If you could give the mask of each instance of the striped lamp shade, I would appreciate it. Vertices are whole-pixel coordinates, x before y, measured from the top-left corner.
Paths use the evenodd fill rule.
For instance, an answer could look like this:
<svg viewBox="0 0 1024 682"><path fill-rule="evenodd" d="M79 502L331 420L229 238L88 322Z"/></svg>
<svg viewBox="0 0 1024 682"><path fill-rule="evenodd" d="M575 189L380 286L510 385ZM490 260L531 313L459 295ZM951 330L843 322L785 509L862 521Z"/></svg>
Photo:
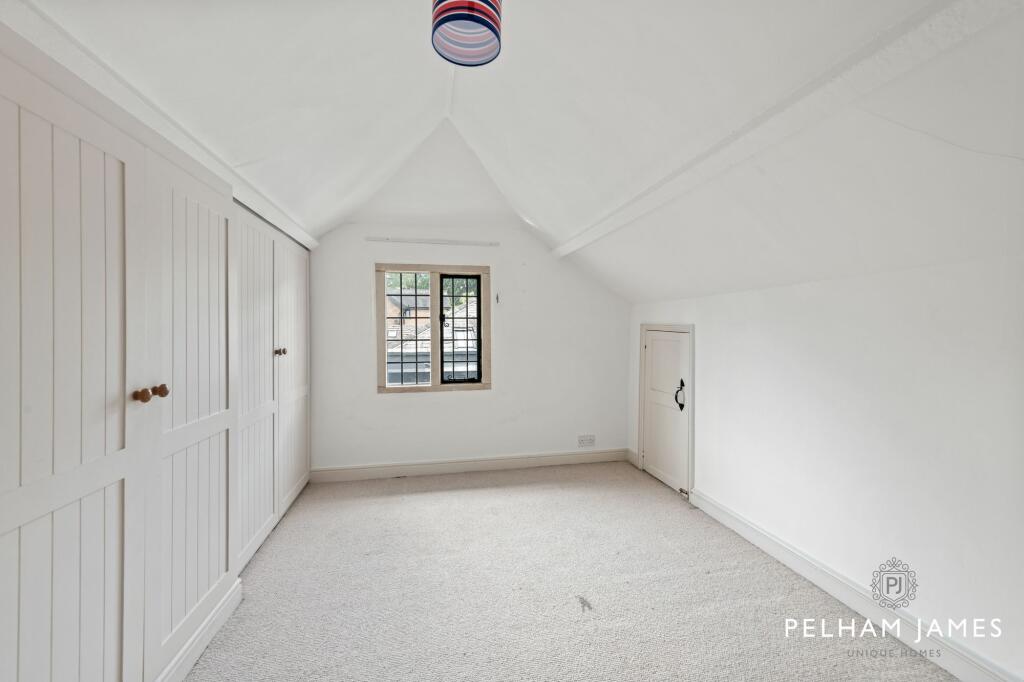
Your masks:
<svg viewBox="0 0 1024 682"><path fill-rule="evenodd" d="M436 51L445 59L455 64L465 66L479 66L494 60L500 52L501 0L433 0L433 13L432 43Z"/></svg>

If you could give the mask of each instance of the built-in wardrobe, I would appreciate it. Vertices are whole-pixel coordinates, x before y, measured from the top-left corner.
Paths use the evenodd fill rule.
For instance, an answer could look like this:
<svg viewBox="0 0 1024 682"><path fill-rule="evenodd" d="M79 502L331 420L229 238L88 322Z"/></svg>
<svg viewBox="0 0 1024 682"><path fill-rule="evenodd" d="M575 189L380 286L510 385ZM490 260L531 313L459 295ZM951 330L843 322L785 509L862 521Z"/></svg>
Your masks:
<svg viewBox="0 0 1024 682"><path fill-rule="evenodd" d="M0 322L5 348L0 355L0 680L180 680L241 598L238 574L307 483L309 467L308 251L233 199L230 185L111 105L96 106L97 96L38 56L21 62L0 54Z"/></svg>

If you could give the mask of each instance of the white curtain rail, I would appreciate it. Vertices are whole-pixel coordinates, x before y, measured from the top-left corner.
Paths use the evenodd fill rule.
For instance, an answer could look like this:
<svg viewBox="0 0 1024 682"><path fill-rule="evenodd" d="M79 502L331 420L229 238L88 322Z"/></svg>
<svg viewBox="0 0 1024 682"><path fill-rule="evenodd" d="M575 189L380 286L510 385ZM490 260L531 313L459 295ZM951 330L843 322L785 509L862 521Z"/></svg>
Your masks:
<svg viewBox="0 0 1024 682"><path fill-rule="evenodd" d="M454 246L495 247L500 246L500 242L492 241L464 240L440 239L416 238L382 237L368 236L364 239L368 242L380 242L402 244L412 244L431 245Z"/></svg>

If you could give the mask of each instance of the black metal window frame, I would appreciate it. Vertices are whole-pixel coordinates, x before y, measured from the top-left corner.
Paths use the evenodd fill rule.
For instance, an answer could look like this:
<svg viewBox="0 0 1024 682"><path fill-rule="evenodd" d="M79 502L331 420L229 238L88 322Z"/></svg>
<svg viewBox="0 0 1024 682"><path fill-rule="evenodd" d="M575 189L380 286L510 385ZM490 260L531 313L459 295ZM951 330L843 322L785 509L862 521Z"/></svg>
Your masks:
<svg viewBox="0 0 1024 682"><path fill-rule="evenodd" d="M439 384L444 385L471 384L481 384L483 380L484 343L483 338L485 332L482 322L482 277L478 274L453 274L439 273L440 300L438 304L438 317L441 334L439 341ZM465 366L465 377L456 379L458 361L456 359L456 329L453 325L455 320L465 320L464 329L468 330L470 320L475 320L476 337L475 342L476 357L475 362L476 367L475 376L470 376L469 367L470 363L468 345L463 362ZM469 282L474 282L474 295L466 294L465 314L461 316L454 315L449 319L445 314L445 301L455 297L454 283L457 279L467 281L466 291L469 292ZM452 353L450 361L446 359L445 344L449 340L452 345ZM476 301L475 316L469 316L470 301L474 297ZM445 337L445 329L451 329L450 339ZM446 288L446 282L452 282L451 288ZM453 300L451 308L454 313L456 307ZM451 375L445 369L450 365Z"/></svg>

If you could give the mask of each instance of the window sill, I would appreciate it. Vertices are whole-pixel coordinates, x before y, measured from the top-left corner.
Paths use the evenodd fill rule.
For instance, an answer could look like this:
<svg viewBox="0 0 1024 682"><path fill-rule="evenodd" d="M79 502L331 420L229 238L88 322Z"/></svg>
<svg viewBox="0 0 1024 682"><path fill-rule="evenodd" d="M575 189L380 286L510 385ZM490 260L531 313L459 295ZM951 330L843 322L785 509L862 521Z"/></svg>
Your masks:
<svg viewBox="0 0 1024 682"><path fill-rule="evenodd" d="M473 383L434 385L403 386L378 386L377 391L379 394L402 393L417 393L440 392L463 391L489 390L493 387L489 381L485 383Z"/></svg>

